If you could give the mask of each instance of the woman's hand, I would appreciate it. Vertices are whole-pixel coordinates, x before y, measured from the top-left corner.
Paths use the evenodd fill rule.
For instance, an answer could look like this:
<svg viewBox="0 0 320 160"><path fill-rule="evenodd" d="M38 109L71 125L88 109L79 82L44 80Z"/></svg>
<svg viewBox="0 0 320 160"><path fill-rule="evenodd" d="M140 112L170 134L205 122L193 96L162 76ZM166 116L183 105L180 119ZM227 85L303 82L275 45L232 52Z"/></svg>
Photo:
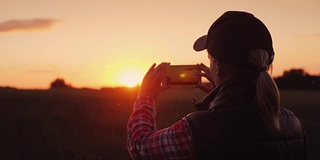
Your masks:
<svg viewBox="0 0 320 160"><path fill-rule="evenodd" d="M155 99L161 92L171 87L164 85L164 83L162 83L165 79L167 70L170 65L170 63L162 63L156 67L156 66L155 62L150 68L146 74L140 87L138 97L142 97L149 96Z"/></svg>
<svg viewBox="0 0 320 160"><path fill-rule="evenodd" d="M213 90L216 86L212 77L209 67L205 66L202 62L201 64L197 64L197 69L201 70L199 71L201 72L196 73L197 76L204 77L210 82L212 86L210 87L207 86L200 82L196 85L196 87L202 90L207 93L208 93Z"/></svg>

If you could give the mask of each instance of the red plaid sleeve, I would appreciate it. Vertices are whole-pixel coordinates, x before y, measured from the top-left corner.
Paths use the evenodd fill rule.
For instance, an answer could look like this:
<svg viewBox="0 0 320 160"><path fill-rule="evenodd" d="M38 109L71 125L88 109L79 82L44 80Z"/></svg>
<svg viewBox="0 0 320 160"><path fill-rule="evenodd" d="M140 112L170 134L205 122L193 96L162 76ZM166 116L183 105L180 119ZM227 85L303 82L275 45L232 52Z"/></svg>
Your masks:
<svg viewBox="0 0 320 160"><path fill-rule="evenodd" d="M193 146L191 139L191 135L188 128L187 121L181 120L169 127L161 130L157 130L156 126L155 117L156 113L155 104L154 100L150 97L146 97L142 98L138 98L135 103L133 112L129 119L127 129L128 136L127 139L127 147L130 154L133 159L194 159L194 155Z"/></svg>

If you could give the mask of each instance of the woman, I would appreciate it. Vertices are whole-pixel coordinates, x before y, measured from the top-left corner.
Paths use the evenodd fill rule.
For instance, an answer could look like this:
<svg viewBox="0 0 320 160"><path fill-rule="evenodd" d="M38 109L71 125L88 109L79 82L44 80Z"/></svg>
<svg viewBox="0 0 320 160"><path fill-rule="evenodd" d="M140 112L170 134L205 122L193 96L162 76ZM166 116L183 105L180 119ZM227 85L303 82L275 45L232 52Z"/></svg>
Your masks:
<svg viewBox="0 0 320 160"><path fill-rule="evenodd" d="M128 123L128 132L127 147L133 159L252 159L306 159L305 138L303 128L300 121L293 112L280 107L280 101L278 89L268 72L274 58L271 35L265 25L258 19L251 14L246 12L230 11L225 13L214 22L210 28L207 35L200 37L195 43L193 48L197 51L207 50L210 63L210 69L202 65L198 66L203 72L197 75L208 78L215 88L199 102L193 101L199 111L190 114L170 127L157 131L155 124L155 115L156 111L154 99L164 90L169 87L161 84L166 75L166 71L170 64L163 63L156 67L154 63L145 76L135 103L133 112ZM203 85L197 86L206 91L210 90Z"/></svg>

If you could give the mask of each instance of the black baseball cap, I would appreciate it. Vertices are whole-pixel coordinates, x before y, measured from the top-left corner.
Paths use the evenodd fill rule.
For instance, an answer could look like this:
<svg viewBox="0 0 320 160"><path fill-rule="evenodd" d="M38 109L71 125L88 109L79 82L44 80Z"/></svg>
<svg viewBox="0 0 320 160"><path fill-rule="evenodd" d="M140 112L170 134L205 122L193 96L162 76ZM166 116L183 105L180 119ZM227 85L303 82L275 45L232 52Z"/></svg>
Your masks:
<svg viewBox="0 0 320 160"><path fill-rule="evenodd" d="M265 25L257 18L252 14L247 12L239 11L227 11L214 22L211 26L207 34L207 35L202 36L196 40L193 47L195 51L201 51L207 49L208 53L216 59L220 61L229 65L239 67L249 65L246 62L246 56L252 51L258 49L262 49L268 52L269 58L269 64L273 63L274 56L274 52L272 43L272 39L270 33Z"/></svg>

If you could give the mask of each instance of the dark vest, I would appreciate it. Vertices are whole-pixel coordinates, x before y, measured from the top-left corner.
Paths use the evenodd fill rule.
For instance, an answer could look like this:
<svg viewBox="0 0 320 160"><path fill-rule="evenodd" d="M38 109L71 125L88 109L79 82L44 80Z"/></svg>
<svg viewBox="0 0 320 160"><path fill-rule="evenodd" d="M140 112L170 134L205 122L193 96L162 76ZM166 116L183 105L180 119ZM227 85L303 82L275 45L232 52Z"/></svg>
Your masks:
<svg viewBox="0 0 320 160"><path fill-rule="evenodd" d="M190 129L197 159L229 160L302 160L306 159L306 140L303 127L299 118L292 112L284 108L280 108L280 132L270 134L265 132L262 122L251 107L255 92L255 84L250 82L241 83L235 82L227 82L217 87L217 88L211 95L213 99L210 109L195 112L188 115L184 118L187 122ZM208 105L208 102L196 103L196 105L205 108L203 105ZM204 101L209 101L206 98Z"/></svg>

